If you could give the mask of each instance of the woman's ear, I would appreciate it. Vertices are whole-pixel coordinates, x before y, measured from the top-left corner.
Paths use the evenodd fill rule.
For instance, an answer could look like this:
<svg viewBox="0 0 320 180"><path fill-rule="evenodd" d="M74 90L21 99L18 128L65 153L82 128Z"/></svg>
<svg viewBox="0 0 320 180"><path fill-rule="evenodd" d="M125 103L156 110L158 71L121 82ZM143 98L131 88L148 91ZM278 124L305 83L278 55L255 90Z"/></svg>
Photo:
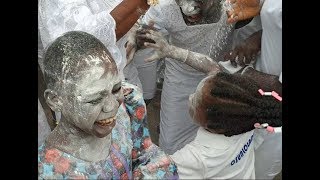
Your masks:
<svg viewBox="0 0 320 180"><path fill-rule="evenodd" d="M44 95L46 102L51 109L56 112L60 112L61 110L61 106L62 104L60 99L59 96L58 96L56 91L50 89L46 89L44 93Z"/></svg>

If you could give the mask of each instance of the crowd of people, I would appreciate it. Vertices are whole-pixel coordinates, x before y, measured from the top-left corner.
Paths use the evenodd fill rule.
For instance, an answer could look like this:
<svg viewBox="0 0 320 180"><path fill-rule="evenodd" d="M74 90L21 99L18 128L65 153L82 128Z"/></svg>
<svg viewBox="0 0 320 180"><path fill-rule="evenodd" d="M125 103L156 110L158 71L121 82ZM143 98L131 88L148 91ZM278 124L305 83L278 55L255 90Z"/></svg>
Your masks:
<svg viewBox="0 0 320 180"><path fill-rule="evenodd" d="M38 109L38 173L39 179L273 179L282 169L282 21L282 0L136 0L70 0L66 1L48 0L39 0L38 57L39 70ZM159 61L164 61L164 79L161 97L160 116L159 146L153 143L149 134L146 105L155 96Z"/></svg>

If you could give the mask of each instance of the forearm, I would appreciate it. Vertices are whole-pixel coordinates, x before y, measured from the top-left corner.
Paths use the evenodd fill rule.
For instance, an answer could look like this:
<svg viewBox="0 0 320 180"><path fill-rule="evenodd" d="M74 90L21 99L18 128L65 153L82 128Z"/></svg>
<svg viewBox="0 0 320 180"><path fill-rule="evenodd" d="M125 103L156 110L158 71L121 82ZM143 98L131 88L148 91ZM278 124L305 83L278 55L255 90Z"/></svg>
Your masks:
<svg viewBox="0 0 320 180"><path fill-rule="evenodd" d="M144 11L148 10L149 6L146 0L123 0L120 4L115 7L110 13L116 22L116 34L117 40L121 38L122 36L126 34L138 19L141 15L142 11Z"/></svg>
<svg viewBox="0 0 320 180"><path fill-rule="evenodd" d="M248 44L255 44L259 49L260 51L261 49L261 42L262 34L262 30L260 30L252 34L249 38L245 40L246 42L247 40Z"/></svg>
<svg viewBox="0 0 320 180"><path fill-rule="evenodd" d="M170 46L171 51L168 53L169 55L168 57L175 59L181 62L183 62L196 69L204 73L205 73L209 74L210 72L215 71L217 72L220 71L220 68L217 62L210 58L210 57L203 54L198 53L194 52L184 49L174 46Z"/></svg>

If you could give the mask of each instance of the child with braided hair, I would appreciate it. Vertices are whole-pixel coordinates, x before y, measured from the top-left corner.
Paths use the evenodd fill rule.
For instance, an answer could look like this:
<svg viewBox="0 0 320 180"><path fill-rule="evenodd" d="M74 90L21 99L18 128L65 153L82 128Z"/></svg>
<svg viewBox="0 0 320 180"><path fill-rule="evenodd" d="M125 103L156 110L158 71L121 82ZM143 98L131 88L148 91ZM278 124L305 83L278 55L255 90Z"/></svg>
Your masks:
<svg viewBox="0 0 320 180"><path fill-rule="evenodd" d="M229 74L221 71L223 70L216 61L205 55L187 50L173 45L168 44L167 40L158 32L149 29L142 37L147 38L154 41L154 43L145 42L144 46L155 48L156 52L145 61L153 61L165 57L169 57L186 64L202 72L207 73L208 76L200 82L194 94L191 94L189 98L189 112L194 122L200 125L195 139L180 150L174 153L171 157L178 167L178 174L181 179L191 178L196 179L255 179L254 147L259 146L259 141L256 140L254 129L263 127L282 126L282 104L279 98L282 93L282 88L277 76L271 75L257 71L249 66L242 70L241 73ZM266 96L269 92L273 91L274 96Z"/></svg>
<svg viewBox="0 0 320 180"><path fill-rule="evenodd" d="M205 179L255 179L254 154L254 124L258 123L261 124L268 123L269 126L282 126L282 103L271 96L263 96L257 91L260 87L252 78L246 77L239 74L233 75L222 72L212 75L210 75L201 81L197 88L196 92L189 97L189 112L195 123L200 125L195 140L188 144L183 148L170 156L178 167L178 173L180 178Z"/></svg>

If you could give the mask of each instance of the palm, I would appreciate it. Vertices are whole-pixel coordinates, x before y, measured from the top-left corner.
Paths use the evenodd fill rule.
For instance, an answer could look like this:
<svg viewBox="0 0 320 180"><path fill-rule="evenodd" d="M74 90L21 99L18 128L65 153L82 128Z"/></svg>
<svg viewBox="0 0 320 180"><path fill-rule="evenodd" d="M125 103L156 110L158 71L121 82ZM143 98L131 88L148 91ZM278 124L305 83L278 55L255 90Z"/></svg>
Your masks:
<svg viewBox="0 0 320 180"><path fill-rule="evenodd" d="M261 8L259 4L260 1L258 0L231 0L230 2L232 5L233 9L227 12L228 14L228 22L231 23L239 21L248 19L258 15L260 11L260 7Z"/></svg>

